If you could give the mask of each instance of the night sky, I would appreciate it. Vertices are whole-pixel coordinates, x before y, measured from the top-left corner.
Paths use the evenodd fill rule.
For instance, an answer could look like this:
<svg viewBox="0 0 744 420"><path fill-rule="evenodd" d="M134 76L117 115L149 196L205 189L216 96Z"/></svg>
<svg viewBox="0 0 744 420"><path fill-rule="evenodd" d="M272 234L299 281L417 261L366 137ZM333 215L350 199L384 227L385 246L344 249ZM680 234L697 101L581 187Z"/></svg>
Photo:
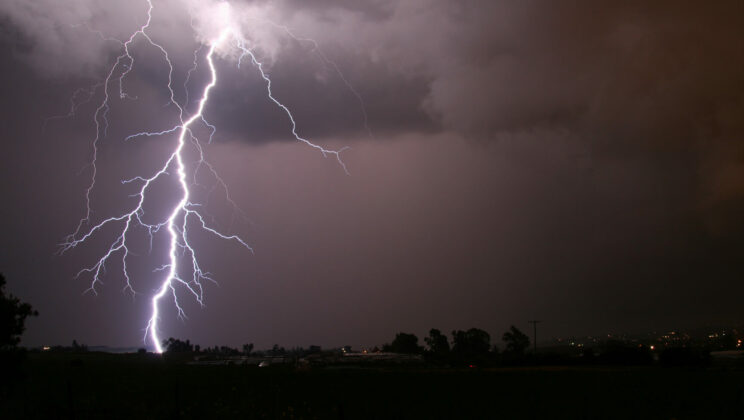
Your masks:
<svg viewBox="0 0 744 420"><path fill-rule="evenodd" d="M216 59L220 80L204 112L217 131L205 152L244 214L236 213L209 176L199 191L215 226L244 238L256 253L208 235L195 235L203 263L219 284L206 284L204 309L181 294L188 320L178 320L172 304L163 305L162 334L206 345L307 346L375 346L391 340L396 332L482 328L496 341L511 323L527 331L529 319L539 319L542 337L741 324L744 319L744 7L742 1L570 1L330 0L232 1L235 15L272 78L275 96L292 110L301 135L328 148L351 147L342 154L350 176L335 161L292 139L287 116L268 100L260 74L245 61L239 69L233 56ZM117 43L103 40L93 30L121 40L146 20L146 1L49 0L0 2L0 47L2 154L0 269L8 280L7 290L38 308L40 316L28 321L24 345L69 344L73 339L89 345L140 346L149 313L148 304L160 275L151 269L163 264L164 252L156 240L151 254L141 237L131 263L136 297L125 293L120 264L111 263L96 294L86 293L91 277L75 273L95 262L116 234L112 229L61 256L54 253L84 214L95 126L92 117L103 96L100 88L68 118L44 119L67 114L74 91L100 83L121 49ZM92 195L94 218L110 217L131 204L131 188L118 182L152 170L173 145L174 137L123 139L136 131L169 129L177 115L167 104L167 69L159 52L141 39L134 43L135 65L123 86L137 100L112 99L107 136L100 143L98 184ZM215 1L156 1L150 36L167 49L175 65L174 86L181 88L200 42L213 27L198 20ZM338 65L353 91L307 41L294 40L268 20L288 26L297 37L316 39L324 56ZM190 80L190 95L198 95L208 79L203 61ZM149 208L155 217L170 198L166 184ZM190 28L189 6L198 23ZM182 87L175 99L186 100Z"/></svg>

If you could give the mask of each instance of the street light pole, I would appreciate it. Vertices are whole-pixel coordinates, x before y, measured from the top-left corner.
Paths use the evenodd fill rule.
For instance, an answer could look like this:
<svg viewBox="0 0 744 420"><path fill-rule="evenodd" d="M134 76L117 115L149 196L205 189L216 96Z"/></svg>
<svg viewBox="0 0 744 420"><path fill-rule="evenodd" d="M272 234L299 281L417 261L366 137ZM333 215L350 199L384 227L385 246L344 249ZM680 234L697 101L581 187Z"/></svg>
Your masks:
<svg viewBox="0 0 744 420"><path fill-rule="evenodd" d="M532 320L527 322L533 324L533 334L534 339L533 344L533 350L535 355L536 355L537 347L537 324L541 322L542 321L536 320Z"/></svg>

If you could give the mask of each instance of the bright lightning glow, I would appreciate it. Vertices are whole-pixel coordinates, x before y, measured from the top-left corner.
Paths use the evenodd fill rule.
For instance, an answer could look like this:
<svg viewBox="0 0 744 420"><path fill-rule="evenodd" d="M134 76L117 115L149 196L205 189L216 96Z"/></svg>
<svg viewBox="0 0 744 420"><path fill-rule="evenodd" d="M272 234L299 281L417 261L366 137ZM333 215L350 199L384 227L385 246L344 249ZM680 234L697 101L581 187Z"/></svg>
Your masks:
<svg viewBox="0 0 744 420"><path fill-rule="evenodd" d="M121 258L123 276L125 280L124 290L135 296L136 292L127 265L131 253L128 244L129 238L136 226L147 228L151 246L153 235L164 229L169 240L167 263L153 272L165 274L151 298L151 313L145 329L144 340L149 342L159 354L163 351L159 326L161 301L170 293L180 318L186 317L178 298L177 288L182 288L194 297L199 304L203 305L203 280L214 280L199 264L196 251L189 239L189 226L195 226L220 238L235 242L252 252L252 248L241 237L222 233L208 225L199 210L200 205L191 201L190 187L196 183L196 175L199 168L206 167L225 191L227 200L235 207L224 183L215 170L204 158L202 147L193 130L195 125L202 124L210 129L209 142L216 129L204 118L204 110L209 100L210 91L218 84L218 73L215 63L216 52L224 48L234 48L239 52L238 67L244 57L248 57L265 82L268 98L286 114L290 123L291 132L295 139L321 152L323 156L334 156L345 172L346 167L339 154L345 149L328 150L300 136L292 112L272 95L271 81L260 62L238 30L229 23L230 12L228 3L220 3L214 18L221 27L219 35L205 46L209 49L204 57L209 69L210 78L199 99L196 111L190 114L186 110L189 104L186 83L197 66L199 48L194 53L193 67L188 71L185 84L186 99L183 105L177 102L172 84L174 67L165 48L153 40L147 32L152 22L153 2L148 0L147 21L125 41L114 40L121 45L122 51L108 72L103 82L93 87L91 92L103 87L103 99L92 117L96 127L96 134L92 142L93 156L90 164L92 175L85 192L86 212L74 232L62 243L61 252L75 248L110 225L119 226L117 236L104 253L92 266L82 269L77 275L88 273L92 275L89 291L95 293L107 263L117 255ZM96 185L98 144L107 134L112 84L117 89L119 100L137 100L125 92L124 80L134 67L135 62L131 49L136 38L141 38L159 50L168 68L169 105L174 105L178 111L179 123L175 126L156 132L141 132L126 136L125 141L143 137L155 137L178 133L178 138L173 151L156 171L148 176L136 176L121 183L138 185L138 190L133 196L137 201L130 209L94 224L92 218L91 194ZM156 223L144 222L144 204L154 183L161 178L173 176L177 179L180 197L164 220ZM183 152L187 144L192 144L200 156L190 182ZM73 115L79 105L73 96L69 115ZM185 257L190 261L184 269L179 264L179 259ZM105 40L112 41L99 32L93 31ZM185 271L190 273L188 278L183 275ZM90 93L87 100L94 95Z"/></svg>

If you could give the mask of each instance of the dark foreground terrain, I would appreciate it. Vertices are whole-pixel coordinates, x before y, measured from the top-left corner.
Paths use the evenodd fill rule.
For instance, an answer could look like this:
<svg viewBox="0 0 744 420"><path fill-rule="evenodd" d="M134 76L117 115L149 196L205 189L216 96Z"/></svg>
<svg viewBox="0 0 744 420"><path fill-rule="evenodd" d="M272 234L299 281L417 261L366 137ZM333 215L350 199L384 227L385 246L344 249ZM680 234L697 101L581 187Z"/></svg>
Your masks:
<svg viewBox="0 0 744 420"><path fill-rule="evenodd" d="M744 418L744 371L740 364L714 365L706 367L535 367L455 370L418 367L316 367L297 369L284 366L268 367L191 365L150 355L73 354L29 354L22 377L9 388L3 389L0 403L0 418L269 418L321 419L488 418L617 418L691 419Z"/></svg>

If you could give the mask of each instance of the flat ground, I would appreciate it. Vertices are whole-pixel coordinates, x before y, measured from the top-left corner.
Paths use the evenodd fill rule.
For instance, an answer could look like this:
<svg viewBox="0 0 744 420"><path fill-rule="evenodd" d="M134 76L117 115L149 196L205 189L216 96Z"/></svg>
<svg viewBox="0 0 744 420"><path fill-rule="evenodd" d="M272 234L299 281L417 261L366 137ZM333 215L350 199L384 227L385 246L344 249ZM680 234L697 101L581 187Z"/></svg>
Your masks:
<svg viewBox="0 0 744 420"><path fill-rule="evenodd" d="M25 376L0 395L0 418L197 418L396 419L419 418L441 419L544 418L687 419L744 418L744 369L739 365L715 365L703 368L625 367L551 367L448 370L398 367L364 368L312 368L305 370L282 367L259 368L246 366L196 366L162 359L151 355L63 354L30 354L24 368Z"/></svg>

